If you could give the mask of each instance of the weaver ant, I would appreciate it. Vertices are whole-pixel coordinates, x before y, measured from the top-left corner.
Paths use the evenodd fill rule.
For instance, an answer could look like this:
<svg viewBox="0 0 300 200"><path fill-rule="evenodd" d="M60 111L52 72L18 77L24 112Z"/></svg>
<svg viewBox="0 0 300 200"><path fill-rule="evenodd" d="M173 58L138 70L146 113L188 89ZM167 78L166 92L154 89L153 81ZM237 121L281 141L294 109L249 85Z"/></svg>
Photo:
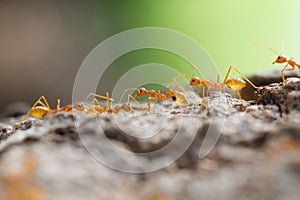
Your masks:
<svg viewBox="0 0 300 200"><path fill-rule="evenodd" d="M188 104L188 101L186 97L182 94L174 91L170 89L169 88L166 94L161 93L159 89L157 92L154 90L148 90L142 87L142 88L137 89L136 93L133 97L133 98L140 97L146 95L148 95L147 110L145 111L150 111L150 100L153 99L154 99L154 105L156 104L158 100L160 100L164 101L170 98L177 104L180 105L184 105Z"/></svg>
<svg viewBox="0 0 300 200"><path fill-rule="evenodd" d="M126 92L131 90L135 90L136 92L134 96L131 96L129 95L130 98L128 102L129 104L131 100L135 100L137 97L141 97L147 95L148 95L147 107L146 112L149 112L150 110L150 101L153 100L154 100L154 104L155 106L158 100L164 101L167 100L171 98L176 104L181 105L187 105L188 103L186 96L181 93L171 89L171 86L174 81L175 83L175 78L174 80L172 79L167 87L168 91L164 95L159 89L157 92L154 90L147 90L147 89L143 87L139 88L130 88L123 91L122 97ZM176 87L182 87L178 85L177 85Z"/></svg>
<svg viewBox="0 0 300 200"><path fill-rule="evenodd" d="M283 51L284 50L283 41L281 41L281 47L280 54L274 50L274 49L264 45L260 44L259 44L255 42L255 44L263 47L268 49L277 55L278 55L276 59L272 64L279 63L279 64L286 63L286 64L282 70L281 69L281 74L283 82L287 81L286 80L284 76L284 71L291 71L295 69L297 67L299 70L300 68L300 64L295 61L294 58L295 57L290 57L289 59L285 56L281 54ZM291 68L287 69L290 65Z"/></svg>
<svg viewBox="0 0 300 200"><path fill-rule="evenodd" d="M87 100L90 96L94 96L93 100L92 100L91 104L97 104L94 106L90 105L86 110L85 107L84 103L80 102L73 105L67 105L62 108L60 108L60 99L57 100L57 105L55 110L51 109L48 102L44 96L41 96L34 104L24 117L23 120L27 119L28 116L31 115L37 118L41 118L47 115L48 114L55 114L59 112L69 112L73 110L74 109L81 112L92 113L97 114L105 112L112 113L118 113L123 110L130 112L133 112L130 107L130 106L125 104L116 106L113 109L111 106L111 101L115 101L113 99L109 97L108 92L105 97L94 93L91 93L86 97L84 102L88 101ZM107 109L104 108L96 97L101 98L107 100Z"/></svg>
<svg viewBox="0 0 300 200"><path fill-rule="evenodd" d="M204 87L206 87L207 88L206 95L207 97L210 89L211 88L212 88L216 90L221 90L226 86L230 89L235 91L239 98L241 98L241 97L238 91L245 87L246 86L246 82L243 80L239 78L229 78L229 75L232 69L235 71L252 86L256 89L260 88L256 86L241 73L238 69L233 66L230 66L222 83L219 83L219 79L217 83L216 83L210 80L201 80L200 78L196 77L192 77L189 84L192 86L194 86L198 85L197 95L200 91L200 87L201 83L203 85L202 90L202 97L204 97Z"/></svg>
<svg viewBox="0 0 300 200"><path fill-rule="evenodd" d="M31 108L24 117L23 120L27 119L28 116L31 115L37 118L41 118L48 114L54 114L60 112L69 112L73 110L74 109L78 111L83 111L84 109L84 105L81 103L77 103L74 105L67 105L62 108L60 108L60 99L57 100L57 102L56 109L54 110L51 109L49 105L49 104L44 96L41 96L33 105Z"/></svg>
<svg viewBox="0 0 300 200"><path fill-rule="evenodd" d="M108 93L106 93L106 96L103 96L95 93L91 93L86 97L84 102L88 101L87 100L90 96L94 96L93 101L92 99L91 104L85 112L88 113L97 114L106 112L109 113L116 113L116 114L122 111L123 110L132 113L134 112L131 108L129 104L129 102L126 104L118 105L112 108L111 106L111 102L114 101L112 98L110 98ZM99 101L96 97L103 99L105 99L107 102L107 107L106 109L101 105Z"/></svg>

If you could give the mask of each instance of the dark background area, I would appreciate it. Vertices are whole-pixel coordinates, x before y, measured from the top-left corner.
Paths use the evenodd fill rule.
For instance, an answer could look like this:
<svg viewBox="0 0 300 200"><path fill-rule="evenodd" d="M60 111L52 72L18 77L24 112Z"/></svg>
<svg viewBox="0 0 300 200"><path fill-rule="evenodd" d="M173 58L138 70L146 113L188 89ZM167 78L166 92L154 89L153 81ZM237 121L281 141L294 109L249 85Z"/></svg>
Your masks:
<svg viewBox="0 0 300 200"><path fill-rule="evenodd" d="M11 102L18 101L22 101L32 104L40 95L45 95L49 101L53 104L57 98L61 98L63 102L70 103L71 99L73 83L77 70L85 57L94 46L104 38L109 37L107 19L105 14L106 10L105 4L99 4L92 1L51 1L0 1L0 24L1 28L0 37L1 48L0 46L1 86L1 99L0 108Z"/></svg>

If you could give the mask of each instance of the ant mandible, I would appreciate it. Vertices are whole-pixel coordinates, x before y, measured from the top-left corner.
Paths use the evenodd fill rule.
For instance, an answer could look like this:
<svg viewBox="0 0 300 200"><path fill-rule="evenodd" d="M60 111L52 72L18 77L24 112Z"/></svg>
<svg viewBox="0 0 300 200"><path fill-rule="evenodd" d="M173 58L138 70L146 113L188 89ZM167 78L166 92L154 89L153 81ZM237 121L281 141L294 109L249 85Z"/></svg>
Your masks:
<svg viewBox="0 0 300 200"><path fill-rule="evenodd" d="M286 56L282 55L283 49L284 51L283 41L282 39L281 43L281 47L280 54L277 52L272 48L255 42L254 44L255 44L268 49L277 55L278 55L275 61L271 63L274 64L276 63L281 64L286 63L286 64L281 71L281 74L283 82L287 81L286 80L284 75L284 71L291 71L295 69L297 67L299 70L300 68L300 64L295 61L293 56L288 59ZM289 65L291 68L288 69Z"/></svg>
<svg viewBox="0 0 300 200"><path fill-rule="evenodd" d="M45 116L49 113L50 114L54 114L60 112L69 112L73 110L71 109L74 109L78 111L83 111L84 109L84 105L81 103L77 103L74 105L67 105L62 108L60 108L60 99L57 100L57 105L55 110L52 110L49 105L49 104L44 96L41 96L33 105L29 111L26 114L23 119L24 121L30 115L37 118L41 118Z"/></svg>
<svg viewBox="0 0 300 200"><path fill-rule="evenodd" d="M256 86L248 79L236 68L234 66L230 66L222 83L217 82L216 84L215 82L208 80L201 80L200 78L196 77L192 77L189 84L192 86L198 86L197 95L200 91L200 86L201 84L204 86L202 89L202 99L204 96L204 88L205 86L207 88L206 95L207 96L208 96L209 90L212 88L216 90L220 90L224 88L226 86L230 89L236 91L236 93L241 100L241 97L238 91L245 87L246 86L246 82L243 80L239 78L229 78L229 75L232 69L235 71L252 86L256 89L260 88Z"/></svg>

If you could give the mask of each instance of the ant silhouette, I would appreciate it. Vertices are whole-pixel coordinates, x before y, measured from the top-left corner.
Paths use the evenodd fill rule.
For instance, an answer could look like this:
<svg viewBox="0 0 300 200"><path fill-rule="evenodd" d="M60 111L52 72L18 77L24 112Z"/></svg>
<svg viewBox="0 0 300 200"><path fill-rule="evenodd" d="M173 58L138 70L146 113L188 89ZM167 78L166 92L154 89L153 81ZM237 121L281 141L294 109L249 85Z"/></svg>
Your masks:
<svg viewBox="0 0 300 200"><path fill-rule="evenodd" d="M277 55L277 57L275 61L271 63L274 64L276 63L281 64L286 63L286 64L281 71L281 74L283 82L287 81L286 80L284 75L284 71L291 71L295 69L297 67L299 70L300 68L300 64L295 61L293 56L288 59L286 56L282 55L283 49L284 51L283 40L281 40L281 49L279 55L273 48L260 44L256 42L253 43L264 48L268 49ZM287 68L290 66L292 68Z"/></svg>
<svg viewBox="0 0 300 200"><path fill-rule="evenodd" d="M32 116L37 118L41 118L47 115L48 113L53 115L54 114L60 112L69 112L73 110L74 109L78 111L82 111L84 110L84 106L83 103L77 103L74 105L67 105L62 108L60 106L60 99L57 100L57 102L56 109L54 110L51 109L49 105L49 104L44 96L41 96L33 105L29 111L26 114L23 119L23 120L27 119L29 115L33 115Z"/></svg>
<svg viewBox="0 0 300 200"><path fill-rule="evenodd" d="M197 93L196 91L197 95L200 91L200 86L203 85L204 87L202 87L202 99L204 96L204 89L207 88L206 92L206 96L208 96L209 91L211 88L217 90L221 90L226 86L230 89L236 92L237 96L241 99L239 92L242 88L246 87L246 82L247 81L251 86L255 88L256 89L260 88L256 86L248 79L236 68L234 66L230 66L222 83L219 83L219 76L217 83L214 82L210 80L204 80L197 77L192 77L189 84L192 86L198 86ZM233 70L241 76L243 79L241 79L242 78L229 78L229 77L231 70ZM245 81L244 82L243 78L244 79L247 80ZM192 66L192 67L196 68L193 66Z"/></svg>

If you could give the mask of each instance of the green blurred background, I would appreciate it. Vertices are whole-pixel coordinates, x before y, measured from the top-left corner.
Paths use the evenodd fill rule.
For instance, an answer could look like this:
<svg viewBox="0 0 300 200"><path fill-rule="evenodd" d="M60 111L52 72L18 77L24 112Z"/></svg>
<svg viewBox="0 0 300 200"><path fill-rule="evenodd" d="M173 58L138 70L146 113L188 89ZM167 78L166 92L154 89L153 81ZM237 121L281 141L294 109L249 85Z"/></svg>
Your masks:
<svg viewBox="0 0 300 200"><path fill-rule="evenodd" d="M62 98L63 104L71 103L72 89L76 73L86 55L100 42L113 35L126 30L139 27L162 27L171 29L181 32L194 39L205 48L217 66L223 76L229 66L234 65L240 69L245 75L250 75L258 71L274 68L280 69L282 66L272 66L271 62L275 59L275 55L266 49L253 45L252 41L257 41L280 51L280 41L285 38L285 46L284 55L300 58L300 39L299 18L300 1L294 0L281 1L277 0L268 0L264 1L254 0L189 0L185 1L173 0L161 0L93 1L75 0L71 1L45 0L41 1L37 0L18 1L14 0L0 0L0 63L1 111L9 102L22 101L32 104L40 95L45 95L53 107L57 98ZM188 63L177 56L156 50L142 50L127 54L121 57L112 64L112 71L122 73L139 64L154 62L166 64L176 68L187 67ZM101 91L109 90L112 84L109 77L101 84Z"/></svg>

